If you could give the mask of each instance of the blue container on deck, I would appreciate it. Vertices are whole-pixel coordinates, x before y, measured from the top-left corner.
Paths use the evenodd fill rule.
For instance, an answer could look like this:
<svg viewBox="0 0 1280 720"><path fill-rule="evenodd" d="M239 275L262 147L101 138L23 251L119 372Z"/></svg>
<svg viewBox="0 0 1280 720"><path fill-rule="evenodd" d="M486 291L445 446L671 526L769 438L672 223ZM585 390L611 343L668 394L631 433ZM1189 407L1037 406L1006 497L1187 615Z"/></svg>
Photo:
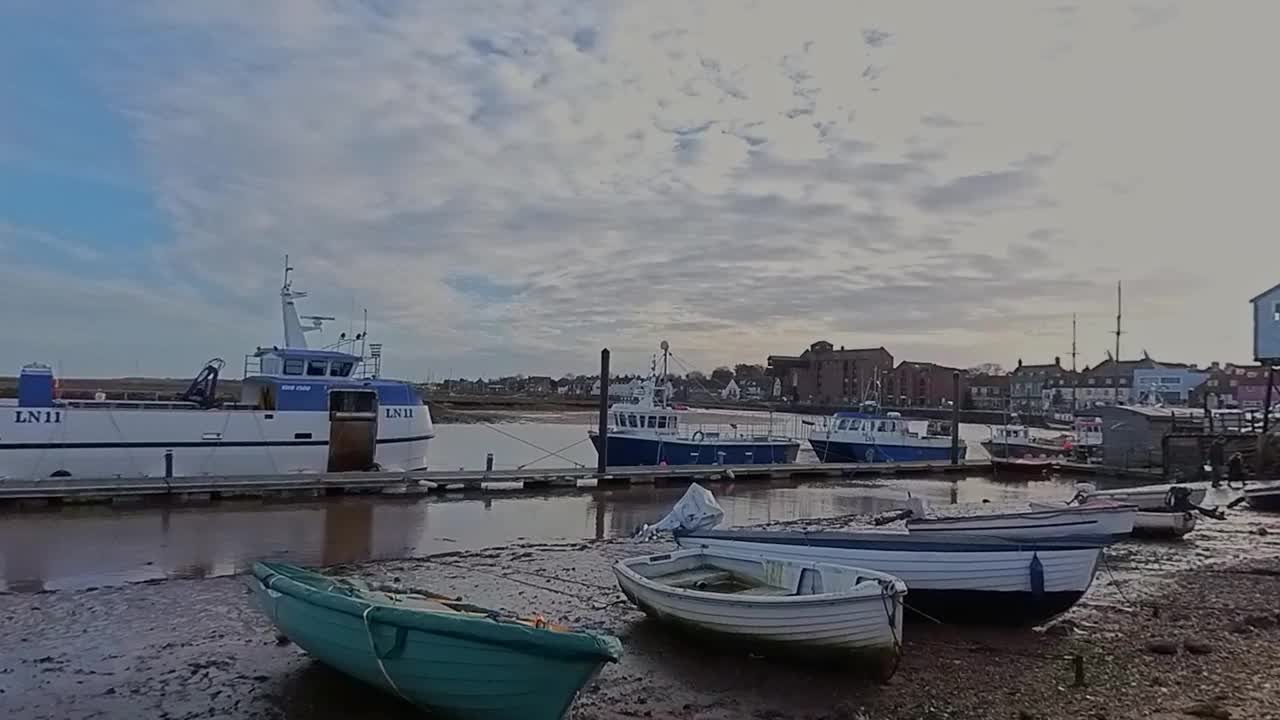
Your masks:
<svg viewBox="0 0 1280 720"><path fill-rule="evenodd" d="M18 406L23 407L49 407L53 405L54 376L50 367L38 364L32 364L22 367L18 382Z"/></svg>

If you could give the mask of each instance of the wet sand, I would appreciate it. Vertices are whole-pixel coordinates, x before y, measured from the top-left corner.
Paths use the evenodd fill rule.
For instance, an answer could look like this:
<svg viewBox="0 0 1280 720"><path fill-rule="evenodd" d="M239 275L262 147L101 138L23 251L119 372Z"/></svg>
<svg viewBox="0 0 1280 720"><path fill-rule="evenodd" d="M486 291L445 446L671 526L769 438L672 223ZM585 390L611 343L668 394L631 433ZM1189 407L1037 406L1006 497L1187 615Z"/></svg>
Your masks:
<svg viewBox="0 0 1280 720"><path fill-rule="evenodd" d="M622 600L608 566L617 558L668 548L662 542L638 547L624 540L523 544L412 559L333 566L332 572L461 594L478 603L523 613L538 611L560 620L610 632L623 639L627 654L585 690L569 716L581 720L647 717L710 720L737 718L1110 718L1184 717L1188 708L1232 718L1280 718L1280 516L1238 511L1226 525L1206 528L1196 543L1125 542L1108 551L1104 568L1085 599L1050 631L942 627L919 621L908 624L902 666L886 686L847 672L809 669L700 646L657 625ZM314 718L322 720L420 717L413 709L318 665L292 644L278 644L274 629L253 606L243 577L153 581L111 588L0 594L0 717L22 720L41 718ZM1074 688L1070 656L1085 657L1087 686ZM1155 641L1167 642L1172 656L1151 651Z"/></svg>

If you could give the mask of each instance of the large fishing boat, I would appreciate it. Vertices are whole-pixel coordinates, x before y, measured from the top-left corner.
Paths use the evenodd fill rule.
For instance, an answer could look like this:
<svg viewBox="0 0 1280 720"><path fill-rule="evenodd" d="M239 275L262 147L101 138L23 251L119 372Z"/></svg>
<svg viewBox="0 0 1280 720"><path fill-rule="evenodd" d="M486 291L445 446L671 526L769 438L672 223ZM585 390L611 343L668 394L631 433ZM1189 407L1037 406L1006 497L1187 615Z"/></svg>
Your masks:
<svg viewBox="0 0 1280 720"><path fill-rule="evenodd" d="M0 400L0 477L121 477L179 475L237 475L305 472L410 469L425 467L428 443L433 434L430 412L415 389L405 382L380 378L381 344L367 344L366 334L343 335L329 349L308 349L305 334L320 328L329 317L307 316L310 325L303 326L294 302L307 294L292 289L288 262L280 295L284 328L284 345L259 348L246 356L238 403L220 399L217 384L226 362L219 358L210 360L175 401L110 401L101 393L93 400L64 398L49 366L33 363L21 369L16 400Z"/></svg>
<svg viewBox="0 0 1280 720"><path fill-rule="evenodd" d="M608 410L607 466L772 464L795 462L799 449L799 442L789 438L775 436L770 432L758 433L730 424L727 434L718 428L690 430L681 413L670 405L671 386L667 380L668 343L662 341L662 375L658 376L656 359L649 377L639 382L630 399L611 405ZM597 431L589 431L589 436L598 453L603 443Z"/></svg>

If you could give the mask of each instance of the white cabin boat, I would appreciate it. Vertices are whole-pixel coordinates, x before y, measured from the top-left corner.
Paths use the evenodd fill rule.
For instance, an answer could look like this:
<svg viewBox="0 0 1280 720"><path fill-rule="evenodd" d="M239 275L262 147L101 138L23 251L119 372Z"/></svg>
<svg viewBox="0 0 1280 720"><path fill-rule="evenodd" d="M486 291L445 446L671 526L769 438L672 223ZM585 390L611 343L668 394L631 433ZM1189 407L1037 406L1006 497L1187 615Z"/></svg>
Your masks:
<svg viewBox="0 0 1280 720"><path fill-rule="evenodd" d="M1035 437L1027 426L1016 423L991 427L991 439L982 442L983 447L992 458L1024 459L1045 458L1053 459L1067 456L1071 451L1070 443L1054 439Z"/></svg>
<svg viewBox="0 0 1280 720"><path fill-rule="evenodd" d="M903 598L908 590L902 580L873 570L712 549L694 549L626 559L613 566L620 588L631 602L655 619L698 630L759 651L809 657L834 654L868 655L875 660L892 659L898 652L902 641Z"/></svg>
<svg viewBox="0 0 1280 720"><path fill-rule="evenodd" d="M838 463L893 463L900 462L949 461L952 450L951 426L947 421L928 420L923 433L912 430L908 421L897 412L882 413L875 402L864 403L862 412L837 412L821 427L815 427L807 438L820 461ZM966 445L962 441L957 448L959 460L964 460L967 453Z"/></svg>
<svg viewBox="0 0 1280 720"><path fill-rule="evenodd" d="M154 477L170 475L252 475L374 469L414 469L424 467L433 428L428 408L411 384L380 378L381 345L365 345L364 333L322 350L307 348L305 333L319 329L325 317L308 317L312 325L303 327L294 302L307 294L292 289L287 266L280 295L284 326L284 344L256 350L246 358L239 402L223 402L218 395L218 381L225 364L220 358L208 362L177 400L161 402L65 399L49 367L35 364L22 368L16 399L0 401L0 477Z"/></svg>
<svg viewBox="0 0 1280 720"><path fill-rule="evenodd" d="M598 453L605 452L607 466L714 465L782 464L795 462L799 449L799 442L789 438L774 436L771 427L762 432L730 426L727 434L718 429L690 429L681 412L670 404L671 389L667 369L668 344L664 340L661 346L663 355L662 370L659 375L656 359L649 377L640 381L631 397L608 408L608 430L603 440L595 430L587 433Z"/></svg>

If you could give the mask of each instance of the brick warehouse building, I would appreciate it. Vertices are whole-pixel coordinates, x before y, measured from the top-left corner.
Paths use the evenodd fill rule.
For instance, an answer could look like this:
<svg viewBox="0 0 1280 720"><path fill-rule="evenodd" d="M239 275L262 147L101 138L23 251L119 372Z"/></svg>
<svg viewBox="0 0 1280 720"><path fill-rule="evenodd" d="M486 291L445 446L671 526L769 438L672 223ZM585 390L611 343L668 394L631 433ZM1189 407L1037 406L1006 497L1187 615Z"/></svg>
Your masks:
<svg viewBox="0 0 1280 720"><path fill-rule="evenodd" d="M894 358L885 348L855 349L835 348L828 341L817 341L798 356L772 355L768 357L768 372L781 381L782 395L794 402L834 405L856 404L873 393L875 378L880 375L882 383L894 367Z"/></svg>

